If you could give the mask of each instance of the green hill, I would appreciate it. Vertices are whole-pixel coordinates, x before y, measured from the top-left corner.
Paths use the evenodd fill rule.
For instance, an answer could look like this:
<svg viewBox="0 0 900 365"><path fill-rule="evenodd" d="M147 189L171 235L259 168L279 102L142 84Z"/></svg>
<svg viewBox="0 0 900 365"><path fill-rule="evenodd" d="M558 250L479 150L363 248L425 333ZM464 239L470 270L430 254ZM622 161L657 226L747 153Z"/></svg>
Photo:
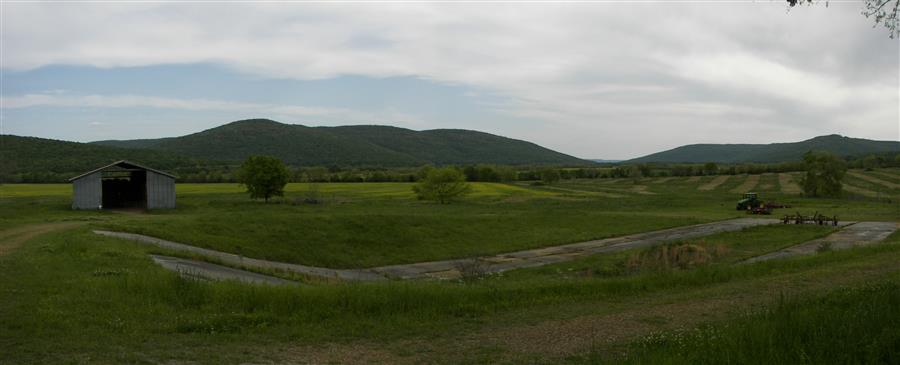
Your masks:
<svg viewBox="0 0 900 365"><path fill-rule="evenodd" d="M30 174L27 180L46 181L59 181L121 159L137 161L159 169L170 170L197 165L194 159L163 151L122 148L31 137L25 137L10 135L0 135L0 175L5 179L17 174Z"/></svg>
<svg viewBox="0 0 900 365"><path fill-rule="evenodd" d="M105 141L92 142L97 145L165 151L201 159L225 161L238 161L255 154L265 154L280 158L288 164L298 166L381 166L385 167L414 166L426 164L539 164L584 165L589 162L544 148L532 143L469 130L438 130L416 131L397 127L377 126L312 127L285 124L263 119L254 119L235 122L186 136L151 140Z"/></svg>
<svg viewBox="0 0 900 365"><path fill-rule="evenodd" d="M900 141L879 141L846 137L835 135L827 135L813 138L805 141L790 143L756 144L696 144L683 146L626 161L630 163L661 162L672 163L702 163L706 162L729 163L742 163L749 162L772 163L794 161L800 160L805 152L812 150L818 150L827 151L842 156L858 156L890 152L900 152Z"/></svg>

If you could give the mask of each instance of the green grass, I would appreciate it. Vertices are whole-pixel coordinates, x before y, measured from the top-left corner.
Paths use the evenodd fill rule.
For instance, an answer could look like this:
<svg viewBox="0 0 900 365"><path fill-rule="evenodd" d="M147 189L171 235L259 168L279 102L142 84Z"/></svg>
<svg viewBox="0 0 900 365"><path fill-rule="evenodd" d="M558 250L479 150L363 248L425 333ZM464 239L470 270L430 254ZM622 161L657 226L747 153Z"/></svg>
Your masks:
<svg viewBox="0 0 900 365"><path fill-rule="evenodd" d="M85 219L90 225L34 238L0 259L0 363L153 363L177 361L204 363L289 362L284 348L373 345L393 354L429 354L419 362L494 362L514 350L473 345L458 338L517 325L628 311L660 304L713 300L729 294L737 307L772 294L773 287L802 292L798 300L815 301L821 291L841 280L852 284L878 277L899 280L896 263L900 261L900 233L893 234L885 244L749 265L732 265L736 261L828 234L830 227L783 225L753 228L682 242L710 248L726 247L712 262L687 269L618 270L629 257L647 252L642 249L496 275L468 282L422 281L316 285L294 288L257 287L228 282L210 283L185 280L153 263L146 255L156 248L91 234L92 227L120 228L190 242L204 239L238 245L245 255L277 255L338 265L367 265L511 250L746 215L733 210L735 198L726 185L742 182L735 179L711 192L697 192L695 184L678 178L665 184L638 182L654 195L635 193L633 181L564 181L557 186L584 191L610 189L623 193L621 198L500 184L476 184L474 194L458 204L440 205L414 200L408 184L319 184L322 205L290 204L305 195L308 185L290 184L283 204L251 203L235 184L178 184L179 209L142 215L71 211L64 185L0 186L0 232L26 224ZM896 206L869 200L811 199L766 193L762 198L788 202L806 214L815 210L847 219L900 220ZM425 345L433 342L448 346L441 352ZM538 357L528 360L554 362L559 359Z"/></svg>
<svg viewBox="0 0 900 365"><path fill-rule="evenodd" d="M179 210L154 212L153 219L123 219L104 225L105 228L145 234L253 257L337 268L364 267L483 255L594 239L697 223L734 216L735 212L699 217L688 215L654 214L644 203L634 202L629 209L622 209L619 201L567 196L510 185L481 183L475 184L473 194L457 204L441 205L414 199L410 184L388 183L384 184L319 184L319 196L326 203L319 205L291 204L305 195L308 188L305 184L289 184L284 202L275 204L250 201L237 190L229 192L219 185L188 185L178 198ZM208 187L213 193L202 193Z"/></svg>
<svg viewBox="0 0 900 365"><path fill-rule="evenodd" d="M856 288L842 288L820 297L782 298L777 304L728 322L694 329L654 334L634 343L626 356L611 361L600 353L583 362L598 363L639 364L832 364L844 363L892 364L900 362L900 286L897 281L885 281Z"/></svg>
<svg viewBox="0 0 900 365"><path fill-rule="evenodd" d="M500 276L466 284L451 282L396 282L291 288L257 287L231 283L206 283L184 280L152 263L146 255L148 247L93 235L83 227L74 231L53 233L32 241L10 256L0 257L0 276L13 279L0 281L0 291L5 299L0 302L0 348L16 348L12 362L66 362L72 355L110 362L161 360L169 356L210 363L247 357L224 349L222 354L170 352L193 343L223 348L249 341L306 343L311 344L367 338L388 341L410 338L425 338L471 330L490 323L505 323L504 318L512 313L526 314L529 319L558 317L560 309L580 303L612 303L664 295L695 298L703 294L690 294L716 286L739 287L755 282L807 272L852 273L862 267L893 266L900 258L900 244L882 245L800 259L739 266L712 265L695 269L645 273L614 278L590 277L576 279L548 276L524 280L507 280ZM900 241L896 233L893 242Z"/></svg>
<svg viewBox="0 0 900 365"><path fill-rule="evenodd" d="M550 187L485 183L475 183L472 194L459 203L442 205L416 200L408 183L334 184L316 184L318 197L325 204L311 205L300 203L310 190L308 184L288 184L285 199L269 204L249 200L237 184L177 184L178 209L136 216L102 212L73 212L68 209L70 187L66 185L0 185L4 205L0 206L1 228L30 223L87 217L98 220L97 227L139 233L256 258L336 268L357 268L484 255L562 244L745 216L732 208L739 195L728 191L744 182L744 177L733 177L713 191L699 191L695 189L704 181L692 183L681 177L662 184L654 184L658 179L624 179L614 182L603 179L562 181ZM896 205L882 201L847 199L808 199L773 192L761 192L763 200L774 200L794 206L775 214L800 212L809 215L815 212L837 216L843 220L900 220ZM775 183L774 175L760 180ZM593 192L616 194L611 197Z"/></svg>

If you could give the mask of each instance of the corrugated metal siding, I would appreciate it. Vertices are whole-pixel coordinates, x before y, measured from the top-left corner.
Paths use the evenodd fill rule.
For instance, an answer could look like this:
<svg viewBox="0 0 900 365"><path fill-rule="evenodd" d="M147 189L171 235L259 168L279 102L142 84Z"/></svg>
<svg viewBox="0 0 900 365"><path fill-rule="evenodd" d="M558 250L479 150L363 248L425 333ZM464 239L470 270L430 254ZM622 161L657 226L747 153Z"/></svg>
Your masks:
<svg viewBox="0 0 900 365"><path fill-rule="evenodd" d="M73 200L72 209L99 209L102 203L102 191L101 172L96 172L73 181Z"/></svg>
<svg viewBox="0 0 900 365"><path fill-rule="evenodd" d="M147 209L158 209L175 208L175 188L174 179L168 176L158 174L152 171L147 171L146 176L147 180L146 184L147 192Z"/></svg>

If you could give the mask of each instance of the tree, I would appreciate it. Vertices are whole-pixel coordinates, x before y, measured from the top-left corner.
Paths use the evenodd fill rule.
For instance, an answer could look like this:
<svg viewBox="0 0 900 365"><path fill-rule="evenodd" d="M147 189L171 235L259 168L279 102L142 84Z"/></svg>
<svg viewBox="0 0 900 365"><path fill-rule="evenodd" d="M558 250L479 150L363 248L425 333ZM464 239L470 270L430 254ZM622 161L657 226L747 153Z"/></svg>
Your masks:
<svg viewBox="0 0 900 365"><path fill-rule="evenodd" d="M238 174L238 181L246 187L251 199L263 198L267 202L272 196L283 196L285 186L288 180L289 174L282 161L274 157L266 156L251 156L242 164Z"/></svg>
<svg viewBox="0 0 900 365"><path fill-rule="evenodd" d="M863 158L861 162L862 167L867 170L871 170L875 168L879 168L882 167L885 161L884 157L874 155L870 155Z"/></svg>
<svg viewBox="0 0 900 365"><path fill-rule="evenodd" d="M554 183L560 180L561 176L559 170L554 168L546 168L540 171L540 177L542 182L549 185Z"/></svg>
<svg viewBox="0 0 900 365"><path fill-rule="evenodd" d="M704 173L706 175L716 175L718 172L718 167L716 163L711 162L707 162L703 167Z"/></svg>
<svg viewBox="0 0 900 365"><path fill-rule="evenodd" d="M447 204L453 200L463 196L471 191L470 185L466 182L464 173L454 168L447 167L445 168L432 168L428 169L424 178L420 182L413 186L413 190L419 199L423 199L436 201L442 204Z"/></svg>
<svg viewBox="0 0 900 365"><path fill-rule="evenodd" d="M900 0L864 0L865 9L861 13L868 18L874 17L875 23L873 27L881 24L888 29L890 38L894 38L900 35ZM800 4L813 4L815 0L787 0L789 7L794 7Z"/></svg>
<svg viewBox="0 0 900 365"><path fill-rule="evenodd" d="M433 170L435 169L435 167L430 165L422 165L416 172L416 180L419 181L425 179L428 174Z"/></svg>
<svg viewBox="0 0 900 365"><path fill-rule="evenodd" d="M842 191L842 180L846 171L846 165L843 160L833 154L822 151L813 152L813 150L805 153L803 159L806 170L806 174L800 181L806 195L811 196L839 196Z"/></svg>

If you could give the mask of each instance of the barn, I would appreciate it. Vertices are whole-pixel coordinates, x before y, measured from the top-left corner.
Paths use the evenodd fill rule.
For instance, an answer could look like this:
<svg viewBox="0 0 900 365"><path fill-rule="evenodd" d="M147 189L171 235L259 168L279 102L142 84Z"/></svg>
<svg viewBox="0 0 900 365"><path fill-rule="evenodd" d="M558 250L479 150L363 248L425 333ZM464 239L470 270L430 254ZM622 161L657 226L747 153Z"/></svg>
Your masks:
<svg viewBox="0 0 900 365"><path fill-rule="evenodd" d="M176 176L131 162L125 160L121 160L69 179L73 184L73 209L158 209L175 208L175 182Z"/></svg>

